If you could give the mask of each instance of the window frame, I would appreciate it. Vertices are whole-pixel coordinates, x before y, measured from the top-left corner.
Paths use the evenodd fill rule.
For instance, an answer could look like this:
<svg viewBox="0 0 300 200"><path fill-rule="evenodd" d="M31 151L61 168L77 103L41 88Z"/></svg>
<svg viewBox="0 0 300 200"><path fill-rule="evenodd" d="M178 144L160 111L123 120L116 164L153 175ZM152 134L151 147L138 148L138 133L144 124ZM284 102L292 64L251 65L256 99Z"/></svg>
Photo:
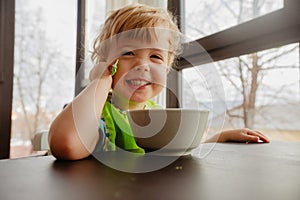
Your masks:
<svg viewBox="0 0 300 200"><path fill-rule="evenodd" d="M14 29L15 21L15 0L1 0L0 3L0 65L0 125L0 159L9 158L10 150L10 141L11 121L13 86L13 80L14 58L14 35L15 27Z"/></svg>
<svg viewBox="0 0 300 200"><path fill-rule="evenodd" d="M84 68L82 65L85 59L86 34L86 19L87 11L86 13L87 4L86 0L77 0L77 24L76 45L76 56L75 77L75 96L76 96L84 89L83 82L85 77Z"/></svg>
<svg viewBox="0 0 300 200"><path fill-rule="evenodd" d="M195 64L204 64L212 61L207 59L203 52L199 52L192 48L186 48L191 43L196 42L201 44L214 61L217 61L239 56L300 41L300 18L299 14L300 8L300 1L296 0L285 0L283 8L268 14L211 35L184 44L183 56L179 59L178 65L173 68L179 72L182 70L193 66L182 57L187 58ZM1 121L0 126L0 159L9 158L11 125L12 99L13 79L14 57L14 36L15 14L15 0L0 0L0 7L0 94L0 117ZM79 70L81 63L85 57L82 44L85 44L85 16L86 0L77 0L78 4L76 59L76 67L75 96L82 90L81 83L84 78L84 70ZM184 4L185 0L168 0L168 8L174 15L178 17L179 27L182 28L184 24ZM169 92L167 92L167 107L178 107L178 100ZM179 93L180 83L179 76L171 77L169 84Z"/></svg>
<svg viewBox="0 0 300 200"><path fill-rule="evenodd" d="M182 56L179 60L178 64L175 68L180 70L193 66L185 59L187 59L195 65L199 65L208 63L212 61L218 61L268 49L298 42L300 41L300 1L296 0L284 0L284 6L283 8L265 15L216 33L210 35L187 43L183 44L183 52ZM199 48L193 48L193 43L197 43L201 45L206 52L200 51ZM210 55L211 59L207 56L207 52Z"/></svg>

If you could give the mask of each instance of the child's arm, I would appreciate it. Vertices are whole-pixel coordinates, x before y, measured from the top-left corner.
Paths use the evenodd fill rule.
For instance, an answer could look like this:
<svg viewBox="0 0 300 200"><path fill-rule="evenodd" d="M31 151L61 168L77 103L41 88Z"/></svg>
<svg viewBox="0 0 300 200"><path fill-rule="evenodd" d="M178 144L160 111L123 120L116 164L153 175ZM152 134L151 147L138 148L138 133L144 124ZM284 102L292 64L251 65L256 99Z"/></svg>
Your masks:
<svg viewBox="0 0 300 200"><path fill-rule="evenodd" d="M227 142L231 141L242 142L259 142L260 140L263 142L269 143L271 141L266 136L261 133L262 132L252 130L245 128L243 129L239 129L224 131L213 136L204 142L207 142L205 143L212 142Z"/></svg>
<svg viewBox="0 0 300 200"><path fill-rule="evenodd" d="M55 119L51 125L49 132L49 143L52 154L59 159L75 160L84 158L89 156L94 149L99 138L98 129L101 113L111 87L112 81L111 73L107 68L102 77L98 79L96 79L81 92Z"/></svg>

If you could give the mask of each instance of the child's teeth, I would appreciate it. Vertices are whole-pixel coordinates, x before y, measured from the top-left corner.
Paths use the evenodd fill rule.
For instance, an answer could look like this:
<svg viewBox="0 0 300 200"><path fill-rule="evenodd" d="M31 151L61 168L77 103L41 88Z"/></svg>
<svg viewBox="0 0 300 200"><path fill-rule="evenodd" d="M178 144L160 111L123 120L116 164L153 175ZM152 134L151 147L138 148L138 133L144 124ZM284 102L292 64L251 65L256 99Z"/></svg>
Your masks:
<svg viewBox="0 0 300 200"><path fill-rule="evenodd" d="M131 80L130 83L135 86L137 86L146 85L148 82L140 80Z"/></svg>

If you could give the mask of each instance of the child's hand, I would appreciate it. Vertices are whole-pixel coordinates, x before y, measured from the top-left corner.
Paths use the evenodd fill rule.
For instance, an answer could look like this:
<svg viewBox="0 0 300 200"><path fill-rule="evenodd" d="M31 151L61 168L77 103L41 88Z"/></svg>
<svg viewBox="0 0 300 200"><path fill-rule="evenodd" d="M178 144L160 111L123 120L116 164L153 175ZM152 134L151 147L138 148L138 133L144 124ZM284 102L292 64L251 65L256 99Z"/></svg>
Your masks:
<svg viewBox="0 0 300 200"><path fill-rule="evenodd" d="M245 128L241 129L230 130L222 132L221 131L220 137L218 141L219 142L235 141L238 142L254 142L256 143L260 141L268 143L270 142L269 138L264 135L260 132L256 130L251 130L247 128Z"/></svg>
<svg viewBox="0 0 300 200"><path fill-rule="evenodd" d="M228 142L232 141L237 142L246 142L246 143L250 142L254 142L256 143L261 141L262 142L268 143L270 142L269 138L260 132L256 130L251 130L247 128L242 128L244 129L227 130L215 135L211 138L206 141L207 142Z"/></svg>

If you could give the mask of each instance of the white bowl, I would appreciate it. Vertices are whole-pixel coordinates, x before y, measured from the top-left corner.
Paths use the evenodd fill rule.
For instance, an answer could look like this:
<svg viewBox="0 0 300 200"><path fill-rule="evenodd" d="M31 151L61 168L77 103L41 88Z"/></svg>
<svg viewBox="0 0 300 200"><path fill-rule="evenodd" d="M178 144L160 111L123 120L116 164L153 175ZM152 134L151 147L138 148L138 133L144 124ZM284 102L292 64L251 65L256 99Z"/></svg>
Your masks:
<svg viewBox="0 0 300 200"><path fill-rule="evenodd" d="M191 151L199 146L203 135L207 127L209 111L205 110L195 110L175 108L169 108L165 109L137 110L127 111L130 124L136 141L139 146L152 154L174 156L189 155Z"/></svg>

